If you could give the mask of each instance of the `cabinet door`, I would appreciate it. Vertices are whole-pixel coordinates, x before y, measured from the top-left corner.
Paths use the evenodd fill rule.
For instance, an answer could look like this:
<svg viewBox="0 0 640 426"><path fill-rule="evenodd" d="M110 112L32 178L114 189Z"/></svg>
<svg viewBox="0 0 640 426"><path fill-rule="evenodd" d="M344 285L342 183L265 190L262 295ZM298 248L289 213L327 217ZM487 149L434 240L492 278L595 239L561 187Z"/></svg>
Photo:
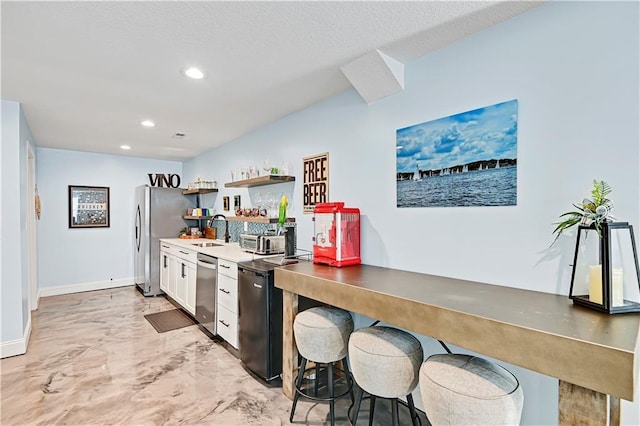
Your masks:
<svg viewBox="0 0 640 426"><path fill-rule="evenodd" d="M228 277L228 276L218 273L218 304L222 305L228 309L232 312L237 313L238 311L237 279Z"/></svg>
<svg viewBox="0 0 640 426"><path fill-rule="evenodd" d="M218 305L217 320L218 320L217 327L217 334L224 339L235 348L238 349L238 319L237 314L230 311L221 305Z"/></svg>
<svg viewBox="0 0 640 426"><path fill-rule="evenodd" d="M173 298L175 297L177 277L177 261L174 255L168 255L168 280L167 291L166 289L167 294Z"/></svg>
<svg viewBox="0 0 640 426"><path fill-rule="evenodd" d="M218 259L218 271L219 275L224 275L237 280L237 263L233 262L223 259Z"/></svg>
<svg viewBox="0 0 640 426"><path fill-rule="evenodd" d="M166 293L168 293L169 279L169 254L164 251L160 251L160 288Z"/></svg>
<svg viewBox="0 0 640 426"><path fill-rule="evenodd" d="M196 265L190 262L186 264L186 277L185 281L186 287L185 303L184 306L187 311L193 315L195 315L196 297Z"/></svg>
<svg viewBox="0 0 640 426"><path fill-rule="evenodd" d="M176 259L177 270L176 273L176 287L175 291L174 300L180 304L180 305L185 306L186 297L187 281L187 268L188 262L180 259Z"/></svg>

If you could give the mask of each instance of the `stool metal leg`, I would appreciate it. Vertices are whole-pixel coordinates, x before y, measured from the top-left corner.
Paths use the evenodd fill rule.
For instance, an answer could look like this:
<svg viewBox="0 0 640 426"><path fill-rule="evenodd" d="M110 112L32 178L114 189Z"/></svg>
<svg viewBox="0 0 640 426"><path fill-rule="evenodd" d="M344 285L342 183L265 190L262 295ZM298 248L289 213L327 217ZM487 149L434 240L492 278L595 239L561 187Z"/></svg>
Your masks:
<svg viewBox="0 0 640 426"><path fill-rule="evenodd" d="M397 398L393 398L391 402L392 406L392 425L394 426L398 426L399 420L398 415L399 417L398 408L398 402Z"/></svg>
<svg viewBox="0 0 640 426"><path fill-rule="evenodd" d="M294 416L297 403L300 396L300 390L302 383L306 367L307 359L301 356L301 361L299 369L298 378L296 383L296 387L293 401L290 416L290 422L293 422L293 418Z"/></svg>
<svg viewBox="0 0 640 426"><path fill-rule="evenodd" d="M355 402L353 418L351 421L351 425L355 426L356 425L359 412L364 392L359 386L358 389L355 399Z"/></svg>
<svg viewBox="0 0 640 426"><path fill-rule="evenodd" d="M317 398L319 384L320 378L320 364L316 362L315 365L315 371L314 390L314 396L316 396Z"/></svg>
<svg viewBox="0 0 640 426"><path fill-rule="evenodd" d="M408 394L406 398L407 398L407 401L411 417L412 425L416 426L420 426L421 424L420 420L415 409L414 401L412 395L413 394Z"/></svg>
<svg viewBox="0 0 640 426"><path fill-rule="evenodd" d="M330 408L330 412L331 426L335 426L335 413L334 406L335 408L334 391L334 386L333 367L333 363L329 362L327 366L327 375L329 395L330 400L329 402Z"/></svg>
<svg viewBox="0 0 640 426"><path fill-rule="evenodd" d="M374 413L376 401L376 397L374 395L370 395L370 399L369 418L369 426L372 426L373 424Z"/></svg>
<svg viewBox="0 0 640 426"><path fill-rule="evenodd" d="M343 368L345 376L347 386L351 387L350 388L350 395L352 403L353 404L355 400L353 388L354 380L349 369L347 358L344 358L342 361Z"/></svg>

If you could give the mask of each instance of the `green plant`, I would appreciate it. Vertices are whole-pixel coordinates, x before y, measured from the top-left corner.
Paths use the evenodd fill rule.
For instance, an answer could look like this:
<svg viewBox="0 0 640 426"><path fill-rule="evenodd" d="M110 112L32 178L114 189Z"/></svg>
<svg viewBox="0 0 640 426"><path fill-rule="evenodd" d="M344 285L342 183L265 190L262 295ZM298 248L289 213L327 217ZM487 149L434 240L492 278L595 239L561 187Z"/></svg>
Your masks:
<svg viewBox="0 0 640 426"><path fill-rule="evenodd" d="M607 221L613 207L613 203L606 197L611 193L611 187L604 181L593 180L592 199L584 199L580 205L572 204L577 210L564 213L560 216L561 222L554 223L556 226L553 232L556 236L554 242L558 239L562 232L577 224L588 225L594 224L595 228L599 235L601 234L601 223Z"/></svg>

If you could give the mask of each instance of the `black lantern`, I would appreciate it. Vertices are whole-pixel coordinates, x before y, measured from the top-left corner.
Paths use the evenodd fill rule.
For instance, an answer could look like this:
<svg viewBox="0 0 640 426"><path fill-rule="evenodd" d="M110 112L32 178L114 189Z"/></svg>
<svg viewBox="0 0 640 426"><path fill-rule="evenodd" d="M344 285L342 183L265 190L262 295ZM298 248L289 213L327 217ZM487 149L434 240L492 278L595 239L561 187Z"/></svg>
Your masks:
<svg viewBox="0 0 640 426"><path fill-rule="evenodd" d="M574 304L580 305L612 314L631 312L640 312L640 271L632 226L625 222L605 222L600 225L599 232L594 223L590 226L582 225L578 227L577 239L571 280L570 297Z"/></svg>

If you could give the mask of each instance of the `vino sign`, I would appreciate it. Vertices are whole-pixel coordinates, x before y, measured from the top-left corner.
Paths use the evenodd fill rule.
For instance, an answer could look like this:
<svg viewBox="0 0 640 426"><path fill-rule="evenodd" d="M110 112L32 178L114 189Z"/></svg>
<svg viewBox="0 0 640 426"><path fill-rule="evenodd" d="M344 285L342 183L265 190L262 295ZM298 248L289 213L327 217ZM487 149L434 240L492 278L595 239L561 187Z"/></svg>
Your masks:
<svg viewBox="0 0 640 426"><path fill-rule="evenodd" d="M154 187L158 187L179 188L181 181L180 176L176 174L158 174L160 173L153 174L149 173L148 176L150 182L150 186Z"/></svg>

